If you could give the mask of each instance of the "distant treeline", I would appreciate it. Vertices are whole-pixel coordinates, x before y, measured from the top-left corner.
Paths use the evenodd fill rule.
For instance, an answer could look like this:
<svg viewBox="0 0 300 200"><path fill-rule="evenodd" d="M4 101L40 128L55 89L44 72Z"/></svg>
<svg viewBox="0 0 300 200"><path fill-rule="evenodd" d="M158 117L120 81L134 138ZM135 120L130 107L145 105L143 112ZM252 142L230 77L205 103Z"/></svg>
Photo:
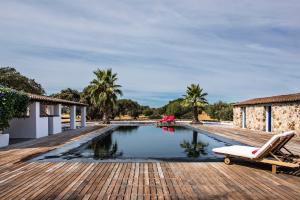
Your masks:
<svg viewBox="0 0 300 200"><path fill-rule="evenodd" d="M129 115L133 118L137 119L140 115L144 115L150 119L156 119L161 118L162 115L175 115L176 118L181 119L192 119L193 114L191 107L184 105L183 98L179 98L174 100L170 101L165 105L159 108L152 108L148 106L141 105L137 102L130 99L118 99L115 107L112 112L112 118L119 116ZM38 94L45 94L45 91L42 86L33 79L30 79L16 71L13 67L4 67L0 69L0 85L1 85L26 92ZM97 119L101 119L103 114L99 107L92 103L91 100L89 90L90 85L83 89L83 91L79 91L74 89L68 88L60 91L59 93L53 94L51 96L72 101L79 101L90 105L87 109L87 117L94 120ZM222 120L231 121L233 117L233 111L232 104L219 101L219 102L212 104L205 105L204 107L199 110L199 114L204 111L206 113L212 118L216 120ZM64 111L68 112L68 109L64 109Z"/></svg>

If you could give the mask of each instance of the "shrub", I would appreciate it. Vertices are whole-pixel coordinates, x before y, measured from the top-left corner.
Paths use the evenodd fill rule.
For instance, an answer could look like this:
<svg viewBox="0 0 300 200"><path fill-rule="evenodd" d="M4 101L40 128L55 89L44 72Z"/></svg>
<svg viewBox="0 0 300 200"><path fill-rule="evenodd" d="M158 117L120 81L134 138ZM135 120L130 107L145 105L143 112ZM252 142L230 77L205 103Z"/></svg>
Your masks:
<svg viewBox="0 0 300 200"><path fill-rule="evenodd" d="M150 114L149 119L160 119L162 116L158 114L155 114L155 113L151 115Z"/></svg>
<svg viewBox="0 0 300 200"><path fill-rule="evenodd" d="M208 105L205 110L205 111L211 118L216 119L219 121L222 120L228 121L232 121L233 119L233 105L229 103L225 103L225 102L220 101L213 104Z"/></svg>
<svg viewBox="0 0 300 200"><path fill-rule="evenodd" d="M154 111L152 109L148 108L147 110L146 108L143 112L144 115L146 116L150 116L154 114Z"/></svg>
<svg viewBox="0 0 300 200"><path fill-rule="evenodd" d="M4 130L4 129L9 127L9 121L14 118L23 117L27 110L27 109L29 102L29 97L25 93L16 91L9 88L4 87L0 86L0 131Z"/></svg>

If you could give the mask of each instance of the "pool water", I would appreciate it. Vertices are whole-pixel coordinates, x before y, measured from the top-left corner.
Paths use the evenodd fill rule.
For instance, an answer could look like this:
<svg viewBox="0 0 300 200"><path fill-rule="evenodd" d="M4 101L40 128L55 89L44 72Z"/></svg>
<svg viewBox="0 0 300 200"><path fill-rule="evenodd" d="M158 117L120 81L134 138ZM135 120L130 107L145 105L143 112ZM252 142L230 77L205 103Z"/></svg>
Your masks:
<svg viewBox="0 0 300 200"><path fill-rule="evenodd" d="M104 137L95 138L91 141L79 147L61 155L60 158L65 160L80 159L103 160L132 159L171 160L177 160L190 161L221 158L217 155L212 152L213 148L225 146L231 144L230 142L226 142L216 138L209 134L194 131L191 129L183 127L166 127L160 128L153 126L121 126L114 131L108 134Z"/></svg>

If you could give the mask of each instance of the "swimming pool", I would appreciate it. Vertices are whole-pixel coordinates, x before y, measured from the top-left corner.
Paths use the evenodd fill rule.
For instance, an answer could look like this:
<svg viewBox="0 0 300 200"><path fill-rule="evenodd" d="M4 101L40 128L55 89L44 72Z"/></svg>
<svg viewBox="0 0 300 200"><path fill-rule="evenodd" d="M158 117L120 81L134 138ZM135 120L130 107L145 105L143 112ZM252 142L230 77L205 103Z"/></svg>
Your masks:
<svg viewBox="0 0 300 200"><path fill-rule="evenodd" d="M120 126L113 131L106 132L105 136L101 135L92 139L76 148L70 150L56 155L46 156L38 160L45 160L49 159L69 161L110 161L147 160L163 160L186 161L195 161L212 160L222 158L212 152L212 148L220 147L233 144L233 141L224 139L204 132L199 130L195 131L193 129L182 126L170 127L164 127L160 128L153 126Z"/></svg>

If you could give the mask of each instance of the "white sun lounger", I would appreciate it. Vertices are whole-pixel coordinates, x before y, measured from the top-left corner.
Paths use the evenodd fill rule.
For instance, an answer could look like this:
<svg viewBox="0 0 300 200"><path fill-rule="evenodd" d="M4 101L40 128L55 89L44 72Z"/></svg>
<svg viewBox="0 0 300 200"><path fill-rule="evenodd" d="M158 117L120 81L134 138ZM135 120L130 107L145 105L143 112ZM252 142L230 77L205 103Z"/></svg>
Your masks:
<svg viewBox="0 0 300 200"><path fill-rule="evenodd" d="M291 131L280 134L274 135L271 139L260 148L256 147L236 145L217 148L214 148L213 151L214 153L225 155L224 164L230 164L231 162L230 158L237 157L237 158L246 159L258 162L267 163L272 165L272 173L276 173L277 166L282 166L294 168L299 167L299 160L295 160L296 156L289 151L285 146L291 138L295 136L295 132ZM284 149L288 153L283 153L282 149Z"/></svg>

